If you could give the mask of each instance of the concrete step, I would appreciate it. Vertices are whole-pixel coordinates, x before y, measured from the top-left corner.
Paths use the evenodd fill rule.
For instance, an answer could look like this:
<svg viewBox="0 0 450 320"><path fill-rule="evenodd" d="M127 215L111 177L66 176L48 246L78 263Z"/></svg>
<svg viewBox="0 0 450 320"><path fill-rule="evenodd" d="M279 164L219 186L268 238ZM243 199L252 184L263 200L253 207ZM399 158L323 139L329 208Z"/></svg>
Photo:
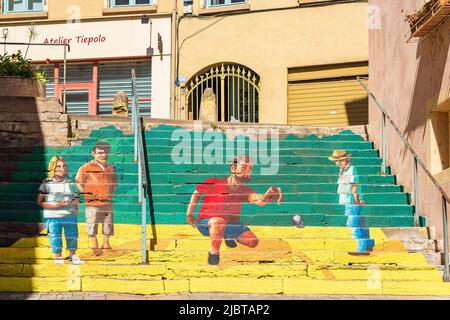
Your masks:
<svg viewBox="0 0 450 320"><path fill-rule="evenodd" d="M360 125L356 126L336 127L332 128L328 127L319 127L295 125L263 124L252 124L251 127L258 129L262 128L271 129L277 129L283 132L287 132L295 134L312 134L329 135L336 134L345 130L350 130L357 134L366 134L368 130L366 126ZM131 128L131 119L122 117L102 116L70 115L73 130L95 130L102 127L114 126L123 130ZM176 120L160 119L143 117L145 130L151 130L157 128L160 130L173 130L173 128L182 128L186 130L193 130L194 126L199 127L200 122L195 122L191 120ZM236 123L208 122L202 122L201 127L205 130L219 130L224 131L228 129L237 129L248 130L248 124Z"/></svg>
<svg viewBox="0 0 450 320"><path fill-rule="evenodd" d="M338 186L336 183L323 183L315 182L313 183L280 183L276 185L286 193L302 193L306 192L319 193L336 193ZM173 183L151 183L151 189L153 194L192 194L196 187L196 183L190 183L190 181ZM0 190L5 193L36 193L41 185L42 179L37 179L26 183L20 182L0 182ZM365 183L359 185L361 193L399 193L403 192L403 187L398 185L386 184L375 184ZM136 194L136 184L132 182L123 182L118 185L116 190L115 195L126 194ZM268 187L267 181L259 183L248 183L247 186L258 192L265 192Z"/></svg>
<svg viewBox="0 0 450 320"><path fill-rule="evenodd" d="M242 206L241 216L245 218L248 215L266 215L277 216L277 214L284 215L291 217L296 213L303 215L315 214L319 213L331 215L340 215L344 216L345 210L345 205L333 204L322 204L310 203L292 202L290 203L283 203L279 205L275 204L269 204L263 207L257 207L246 205ZM368 216L412 216L414 212L412 205L393 205L385 204L383 205L366 205L361 210L361 215ZM180 214L180 215L185 216L189 204L177 203L152 203L153 212L162 214L166 213L173 216ZM7 202L0 205L1 214L12 212L18 212L35 211L40 209L33 202L21 203ZM114 203L114 208L115 212L125 213L141 213L141 204L135 203ZM83 212L85 203L79 203L79 209Z"/></svg>
<svg viewBox="0 0 450 320"><path fill-rule="evenodd" d="M45 148L41 147L35 148L18 147L14 146L8 147L4 146L0 148L1 157L10 154L18 154L22 156L21 160L34 161L43 161L52 157L57 154L67 157L79 158L89 156L92 150L92 146L82 146L77 146L53 148L49 147ZM309 148L283 148L279 147L277 150L281 158L293 158L313 156L326 157L330 156L333 150L329 149ZM347 152L351 153L353 159L360 158L378 158L378 150L369 149L365 150L347 149ZM127 157L133 155L134 149L132 144L127 146L113 146L110 153L110 157L116 156L118 157L122 156ZM158 148L147 148L147 153L156 156L171 156L173 149L172 147L160 147ZM224 154L239 153L241 154L249 149L239 148L222 148ZM192 147L192 154L198 153L202 153L204 149Z"/></svg>
<svg viewBox="0 0 450 320"><path fill-rule="evenodd" d="M329 239L318 238L294 239L265 238L259 237L260 247L267 251L311 250L332 251L338 252L355 250L355 240L350 238L342 239L337 238ZM199 238L181 239L173 238L160 238L156 241L152 240L147 240L147 249L154 251L208 251L210 244L210 240L206 238ZM396 240L378 239L371 237L376 243L375 251L391 252L426 253L435 253L435 241L426 239L422 240ZM141 250L141 241L138 234L130 238L111 238L111 246L119 250L130 250L137 251ZM31 238L23 238L11 245L11 248L49 248L50 244L47 236L40 236ZM78 249L91 249L91 244L88 238L84 236L80 236L78 240ZM249 251L239 244L237 248L230 249L224 245L222 251ZM85 230L78 230L83 234Z"/></svg>
<svg viewBox="0 0 450 320"><path fill-rule="evenodd" d="M188 280L171 280L167 279L159 280L114 279L102 277L81 277L74 271L71 275L64 277L0 278L0 291L5 292L108 292L140 294L200 293L213 293L217 292L230 293L277 294L291 294L314 295L328 294L343 295L408 295L431 296L447 296L450 291L449 283L421 281L407 281L349 280L323 280L307 279L255 278L251 277L241 278L234 277L208 278L192 278Z"/></svg>
<svg viewBox="0 0 450 320"><path fill-rule="evenodd" d="M295 193L283 193L283 203L306 203L325 204L330 203L337 204L339 201L339 194L333 193L305 193L301 194ZM374 193L372 194L363 194L362 196L367 204L383 204L388 203L392 205L401 204L411 204L409 194L399 193ZM36 202L36 192L31 193L1 193L3 198L0 202L0 208L11 202L19 202L33 204ZM192 195L190 194L183 195L171 194L153 194L151 200L156 204L170 203L187 204L190 202ZM137 203L138 199L137 192L134 194L128 194L116 195L114 203Z"/></svg>
<svg viewBox="0 0 450 320"><path fill-rule="evenodd" d="M241 222L245 224L260 226L288 226L292 225L293 213L285 214L261 214L257 215L253 214L245 215L241 215ZM365 215L365 225L368 227L406 227L415 225L413 216L401 216L397 215L381 216L371 216ZM347 217L343 215L335 215L318 213L312 214L302 214L306 226L346 226ZM0 213L0 221L5 222L23 222L36 223L43 222L42 214L31 211L13 211ZM174 214L172 213L160 213L156 212L151 215L147 214L147 221L154 221L158 224L168 225L185 223L186 220L185 213ZM141 212L120 212L114 211L115 223L134 224L138 224L142 221ZM79 215L80 222L85 220L83 210Z"/></svg>
<svg viewBox="0 0 450 320"><path fill-rule="evenodd" d="M252 249L240 246L234 249L223 247L220 266L209 266L206 261L210 240L200 235L198 231L187 225L159 225L147 227L148 236L154 239L148 242L149 265L140 265L140 225L117 225L115 236L110 240L114 250L105 250L102 256L95 256L89 248L88 238L80 232L78 255L87 262L83 265L75 266L68 263L61 265L54 265L45 230L41 230L39 236L21 239L10 248L0 248L0 291L7 292L103 291L148 294L175 292L211 292L262 293L266 292L316 294L387 294L450 295L450 285L443 283L439 267L430 265L422 253L411 253L401 240L390 239L395 237L427 245L429 231L424 228L371 228L371 234L376 243L373 253L369 256L351 256L345 251L354 249L355 244L349 228L325 227L307 227L302 229L291 227L264 227L252 226L252 230L261 238L259 246ZM80 230L85 226L80 223Z"/></svg>

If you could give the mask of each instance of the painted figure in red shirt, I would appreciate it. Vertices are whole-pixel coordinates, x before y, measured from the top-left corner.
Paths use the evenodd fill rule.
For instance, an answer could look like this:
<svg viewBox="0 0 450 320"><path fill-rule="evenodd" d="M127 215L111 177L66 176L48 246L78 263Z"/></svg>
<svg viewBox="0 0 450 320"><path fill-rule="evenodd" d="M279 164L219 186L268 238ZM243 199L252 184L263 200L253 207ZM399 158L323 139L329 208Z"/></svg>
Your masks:
<svg viewBox="0 0 450 320"><path fill-rule="evenodd" d="M231 176L223 178L208 178L202 184L198 185L191 198L187 212L187 223L196 228L205 236L209 236L211 240L211 244L210 251L208 255L208 263L214 265L219 264L220 258L220 249L223 239L228 247L233 248L237 246L237 242L248 247L253 248L257 246L259 241L256 235L246 226L240 223L240 214L243 203L251 203L261 206L277 201L278 205L282 203L283 196L280 188L270 187L263 196L257 193L253 190L242 183L250 181L253 164L248 156L240 156L233 158L230 168ZM192 216L198 203L202 196L204 197L197 219Z"/></svg>

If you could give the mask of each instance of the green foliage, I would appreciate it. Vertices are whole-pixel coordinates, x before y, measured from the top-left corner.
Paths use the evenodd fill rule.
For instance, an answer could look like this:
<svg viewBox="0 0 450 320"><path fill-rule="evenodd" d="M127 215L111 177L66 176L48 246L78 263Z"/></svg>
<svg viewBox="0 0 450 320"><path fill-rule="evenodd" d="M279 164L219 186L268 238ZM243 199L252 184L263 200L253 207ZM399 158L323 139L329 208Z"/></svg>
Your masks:
<svg viewBox="0 0 450 320"><path fill-rule="evenodd" d="M439 0L429 0L431 1L426 1L422 7L418 10L417 9L414 13L407 15L406 14L405 21L409 23L411 28L413 28L422 18L428 14L433 7L438 1Z"/></svg>
<svg viewBox="0 0 450 320"><path fill-rule="evenodd" d="M40 81L45 83L47 81L44 76L45 72L41 67L34 67L32 64L30 59L25 59L22 54L20 50L17 53L10 55L6 52L4 55L0 55L0 76L20 77L29 79L31 78L35 78Z"/></svg>

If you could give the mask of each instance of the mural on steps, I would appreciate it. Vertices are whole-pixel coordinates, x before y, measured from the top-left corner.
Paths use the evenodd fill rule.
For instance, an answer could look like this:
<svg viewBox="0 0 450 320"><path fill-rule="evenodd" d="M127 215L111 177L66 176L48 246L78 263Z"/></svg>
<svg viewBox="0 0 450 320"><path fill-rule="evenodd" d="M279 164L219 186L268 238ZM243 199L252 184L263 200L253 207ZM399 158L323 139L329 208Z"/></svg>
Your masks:
<svg viewBox="0 0 450 320"><path fill-rule="evenodd" d="M172 250L185 250L200 263L207 263L207 252L218 255L220 247L220 265L264 261L305 261L309 263L319 258L314 252L298 251L290 239L265 235L266 229L291 228L287 233L298 240L305 235L293 226L293 217L298 217L307 229L313 227L348 227L354 240L350 243L346 237L340 240L340 251L362 255L376 249L374 239L370 238L369 228L385 226L413 226L413 209L407 196L391 175L384 176L379 173L381 161L371 143L349 130L325 137L288 135L276 143L269 139L256 142L267 145L266 149L277 153L277 172L262 175L261 171L271 165L270 161L262 161L259 153L256 158L242 156L251 154L252 139L239 135L229 136L220 132L196 132L164 125L145 132L145 137L151 186L150 191L151 201L147 221L154 222L156 227L148 228L150 258L175 259ZM65 160L67 167L67 178L76 183L76 191L81 194L78 206L78 223L80 223L79 248L76 253L82 261L139 261L141 205L137 202L137 166L133 159L133 138L112 126L93 131L77 145L67 148L36 148L33 154L24 154L11 182L0 187L0 194L8 195L1 202L0 221L42 222L46 211L35 202L41 183L48 172L34 172L33 161L38 155L50 161L56 154ZM211 151L210 144L223 146L216 156L223 160L207 163L195 160L196 150ZM114 229L124 230L122 225L136 225L135 232L115 235ZM173 231L167 240L157 233L166 224ZM180 152L179 156L189 161L174 164L173 157L174 150ZM102 246L96 241L99 223L102 227ZM349 160L343 170L331 161ZM220 227L211 231L208 219L220 220L214 224ZM237 177L241 182L237 188L227 182ZM182 246L184 239L192 239L192 246ZM184 227L189 223L197 228L188 232ZM210 255L211 264L219 263L219 258ZM179 145L189 145L190 153ZM175 131L181 132L177 139L173 139ZM265 159L273 160L269 153Z"/></svg>
<svg viewBox="0 0 450 320"><path fill-rule="evenodd" d="M79 196L76 190L74 182L68 178L67 164L63 157L59 156L54 156L50 161L48 167L48 178L43 181L39 189L39 194L37 200L37 204L43 208L43 214L52 253L55 255L55 264L64 264L64 259L62 255L63 246L62 241L62 236L64 230L67 251L69 249L69 255L68 259L75 264L83 264L76 254L78 247L78 224L77 220L78 210L78 200Z"/></svg>
<svg viewBox="0 0 450 320"><path fill-rule="evenodd" d="M338 183L339 204L345 204L345 214L347 217L347 226L351 227L353 236L357 241L357 250L348 254L355 255L369 255L375 245L374 240L370 239L370 232L368 228L365 228L364 218L361 214L362 207L365 206L365 201L360 196L358 192L358 178L357 170L354 165L350 163L351 154L349 154L344 150L335 150L329 160L334 161L340 170L337 183Z"/></svg>
<svg viewBox="0 0 450 320"><path fill-rule="evenodd" d="M103 255L103 250L108 250L112 249L110 243L109 238L114 235L113 202L114 193L117 187L118 179L114 167L108 164L108 161L111 148L110 144L103 142L97 142L92 149L92 155L94 159L86 163L79 168L75 179L79 192L84 195L85 203L86 232L91 240L93 253L97 256ZM99 223L102 227L103 242L100 249L97 238Z"/></svg>
<svg viewBox="0 0 450 320"><path fill-rule="evenodd" d="M240 156L232 159L230 167L230 176L222 178L209 178L197 186L193 194L187 209L187 222L204 236L210 237L211 245L208 255L208 263L212 265L219 265L220 257L220 249L223 240L228 248L236 248L238 243L251 248L255 248L259 242L258 238L249 228L241 223L240 218L241 209L243 203L247 203L254 204L261 207L276 201L279 206L282 201L283 196L280 188L276 187L271 187L266 191L264 195L257 194L254 190L244 185L244 182L250 182L254 164L253 160L248 156ZM202 203L196 220L193 215L199 201L203 197Z"/></svg>

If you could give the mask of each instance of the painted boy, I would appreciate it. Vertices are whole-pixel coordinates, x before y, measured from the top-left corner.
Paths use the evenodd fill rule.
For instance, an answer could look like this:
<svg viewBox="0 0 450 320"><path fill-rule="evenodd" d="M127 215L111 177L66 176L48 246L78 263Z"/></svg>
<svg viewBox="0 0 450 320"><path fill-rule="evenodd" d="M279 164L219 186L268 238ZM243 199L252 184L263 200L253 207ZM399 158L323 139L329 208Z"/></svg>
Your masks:
<svg viewBox="0 0 450 320"><path fill-rule="evenodd" d="M250 181L253 165L248 156L240 156L233 159L230 167L231 175L224 178L208 178L202 184L198 185L191 198L187 212L187 223L193 227L198 229L201 234L205 236L209 236L211 240L211 246L208 255L208 263L211 265L218 265L220 261L220 249L223 239L228 247L233 248L237 246L237 242L247 247L254 248L258 245L259 241L256 235L246 226L240 223L241 208L243 203L252 203L259 206L263 206L272 202L277 201L280 205L283 197L280 188L270 187L264 195L258 194L253 190L242 183ZM197 219L192 216L198 203L202 196L204 197Z"/></svg>
<svg viewBox="0 0 450 320"><path fill-rule="evenodd" d="M78 247L78 227L77 223L78 203L78 196L75 185L71 179L67 178L68 173L66 160L59 156L54 156L50 161L48 167L48 178L43 181L39 189L40 192L37 199L37 204L44 209L44 217L52 252L55 256L55 264L64 264L64 259L62 256L62 232L64 231L66 242L66 246L70 253L68 260L75 264L83 264L84 262L75 254Z"/></svg>
<svg viewBox="0 0 450 320"><path fill-rule="evenodd" d="M75 180L80 193L84 194L86 210L86 229L87 235L91 238L92 248L95 255L100 255L103 253L102 249L112 249L109 240L114 234L113 209L113 196L117 186L117 177L114 167L108 164L108 159L110 151L110 145L105 142L100 142L93 146L92 152L93 160L80 167ZM102 224L103 243L100 250L97 238L98 231L98 224Z"/></svg>
<svg viewBox="0 0 450 320"><path fill-rule="evenodd" d="M365 220L363 216L361 216L361 209L365 204L365 203L358 193L358 176L357 169L350 163L351 154L347 154L345 150L335 150L329 160L334 161L340 170L338 180L338 184L339 204L345 205L345 214L347 217L347 226L352 228L352 235L357 241L357 251L348 253L352 255L369 255L374 246L374 240L370 238L370 233L368 228L365 228Z"/></svg>

